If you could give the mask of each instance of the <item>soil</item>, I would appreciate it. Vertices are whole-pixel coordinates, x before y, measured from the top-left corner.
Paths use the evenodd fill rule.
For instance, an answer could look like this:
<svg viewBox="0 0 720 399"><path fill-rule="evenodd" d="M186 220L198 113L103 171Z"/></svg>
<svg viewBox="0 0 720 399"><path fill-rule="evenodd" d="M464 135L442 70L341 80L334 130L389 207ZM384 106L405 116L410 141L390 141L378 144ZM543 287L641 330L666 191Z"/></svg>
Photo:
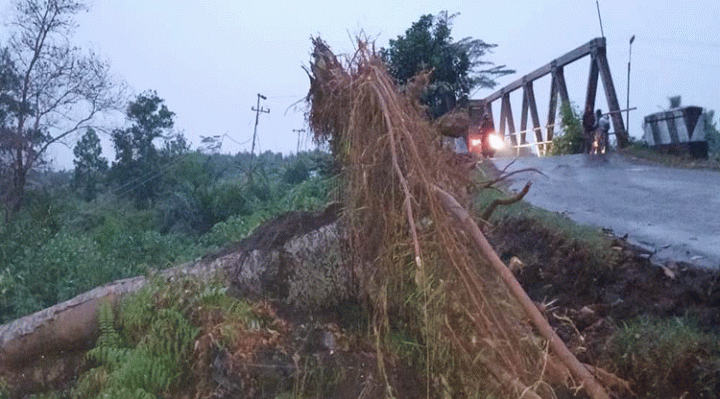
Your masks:
<svg viewBox="0 0 720 399"><path fill-rule="evenodd" d="M634 392L640 397L648 397L653 387L638 383L638 375L625 375L609 362L606 353L611 339L621 326L642 317L661 319L690 316L702 331L720 334L720 271L677 262L658 264L651 262L646 251L626 242L623 238L610 236L610 255L601 259L582 242L543 227L537 221L522 217L508 217L495 224L487 236L501 258L507 263L521 265L514 268L514 273L523 287L546 315L558 334L582 362L607 368L629 381ZM708 362L698 356L694 361L671 365L667 373L673 376L668 386L677 396L667 392L668 397L712 397L702 390L718 392L720 385L697 387L694 378L697 373L720 375L717 358ZM704 370L703 362L708 363ZM510 262L514 256L517 260Z"/></svg>

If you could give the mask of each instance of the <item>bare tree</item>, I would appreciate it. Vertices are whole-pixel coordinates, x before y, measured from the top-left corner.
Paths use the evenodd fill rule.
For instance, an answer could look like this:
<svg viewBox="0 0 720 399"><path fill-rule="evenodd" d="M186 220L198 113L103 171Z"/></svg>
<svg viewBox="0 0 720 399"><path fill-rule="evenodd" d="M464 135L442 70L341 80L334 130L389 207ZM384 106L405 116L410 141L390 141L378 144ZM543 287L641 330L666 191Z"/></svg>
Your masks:
<svg viewBox="0 0 720 399"><path fill-rule="evenodd" d="M1 199L5 208L6 220L12 217L21 207L24 199L29 172L42 163L44 154L49 146L75 137L74 133L92 126L98 113L115 108L120 102L121 96L119 86L109 74L109 65L90 52L86 53L71 44L70 39L76 27L75 14L89 9L82 0L13 0L15 14L10 24L13 30L6 49L7 55L3 60L3 71L15 85L3 85L0 89L0 94L6 97L6 113L1 121L0 148L0 169L0 178L7 180L0 183L3 188Z"/></svg>

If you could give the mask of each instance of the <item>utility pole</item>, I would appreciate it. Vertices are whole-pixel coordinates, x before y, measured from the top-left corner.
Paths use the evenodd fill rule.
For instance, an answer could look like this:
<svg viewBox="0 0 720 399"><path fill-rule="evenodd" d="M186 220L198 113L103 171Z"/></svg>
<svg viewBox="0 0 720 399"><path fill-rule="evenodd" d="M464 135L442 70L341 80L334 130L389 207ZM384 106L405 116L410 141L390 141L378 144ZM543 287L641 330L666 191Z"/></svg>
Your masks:
<svg viewBox="0 0 720 399"><path fill-rule="evenodd" d="M602 22L600 11L599 2L599 0L596 0L596 3L598 15L600 26L601 31L601 35L604 39L604 34Z"/></svg>
<svg viewBox="0 0 720 399"><path fill-rule="evenodd" d="M299 149L301 140L301 133L303 133L307 131L304 129L292 129L293 132L297 132L298 133L298 137L296 153L297 154L299 153Z"/></svg>
<svg viewBox="0 0 720 399"><path fill-rule="evenodd" d="M251 156L249 164L248 173L248 179L252 181L252 166L254 155L254 151L257 133L257 129L259 121L259 117L260 113L270 113L270 108L266 109L260 106L260 99L266 100L267 99L263 94L257 93L257 107L251 107L251 110L256 112L256 118L252 143L251 152Z"/></svg>
<svg viewBox="0 0 720 399"><path fill-rule="evenodd" d="M635 39L635 34L629 40L629 53L628 68L627 91L627 102L626 106L627 110L626 117L626 131L629 138L629 125L630 127L629 114L630 108L629 104L630 88L630 80L631 60L632 48L632 44Z"/></svg>

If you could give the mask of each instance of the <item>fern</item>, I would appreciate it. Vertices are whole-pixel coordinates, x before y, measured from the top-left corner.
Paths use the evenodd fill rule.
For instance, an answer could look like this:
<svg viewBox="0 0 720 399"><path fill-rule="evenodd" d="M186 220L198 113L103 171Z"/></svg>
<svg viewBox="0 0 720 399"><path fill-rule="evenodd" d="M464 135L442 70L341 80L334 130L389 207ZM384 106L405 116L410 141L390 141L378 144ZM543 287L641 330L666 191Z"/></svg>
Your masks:
<svg viewBox="0 0 720 399"><path fill-rule="evenodd" d="M220 303L222 299L226 297L227 287L215 286L208 286L199 293L197 299L198 303L211 304L216 305Z"/></svg>
<svg viewBox="0 0 720 399"><path fill-rule="evenodd" d="M115 320L114 314L111 305L107 302L103 302L99 310L99 321L101 336L98 338L97 347L119 347L121 344L121 339L120 335L115 328L114 322Z"/></svg>
<svg viewBox="0 0 720 399"><path fill-rule="evenodd" d="M88 358L97 362L99 366L83 374L72 393L74 398L156 398L165 396L181 387L182 383L191 377L189 365L200 329L192 324L191 320L201 320L197 312L220 311L225 322L220 327L219 341L231 345L236 338L238 323L250 329L260 328L271 321L256 313L248 302L229 297L224 286L203 281L199 282L191 278L180 278L174 277L171 282L153 278L138 292L124 301L116 318L111 307L107 303L102 305L99 312L100 335L94 348L87 353Z"/></svg>
<svg viewBox="0 0 720 399"><path fill-rule="evenodd" d="M183 302L177 299L185 292L154 282L149 283L134 296L125 301L120 318L123 334L116 328L114 317L111 307L105 303L101 307L99 317L101 334L95 347L87 353L88 358L97 361L100 366L83 376L75 392L74 397L105 398L157 398L179 385L187 371L187 363L192 351L192 344L199 330L190 323L185 315L179 308ZM159 308L161 303L170 304L168 308Z"/></svg>

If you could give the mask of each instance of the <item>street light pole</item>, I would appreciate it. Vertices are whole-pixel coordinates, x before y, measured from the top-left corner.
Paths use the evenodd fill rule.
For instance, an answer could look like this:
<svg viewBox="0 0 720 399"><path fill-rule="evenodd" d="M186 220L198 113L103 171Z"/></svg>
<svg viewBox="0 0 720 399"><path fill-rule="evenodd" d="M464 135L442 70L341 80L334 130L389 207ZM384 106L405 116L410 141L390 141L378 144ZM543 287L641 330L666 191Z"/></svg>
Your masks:
<svg viewBox="0 0 720 399"><path fill-rule="evenodd" d="M632 44L635 38L634 34L629 40L629 51L628 70L627 89L626 120L626 131L629 138L629 128L630 124L629 119L630 104L629 103L630 85L630 81L631 59L631 54Z"/></svg>

